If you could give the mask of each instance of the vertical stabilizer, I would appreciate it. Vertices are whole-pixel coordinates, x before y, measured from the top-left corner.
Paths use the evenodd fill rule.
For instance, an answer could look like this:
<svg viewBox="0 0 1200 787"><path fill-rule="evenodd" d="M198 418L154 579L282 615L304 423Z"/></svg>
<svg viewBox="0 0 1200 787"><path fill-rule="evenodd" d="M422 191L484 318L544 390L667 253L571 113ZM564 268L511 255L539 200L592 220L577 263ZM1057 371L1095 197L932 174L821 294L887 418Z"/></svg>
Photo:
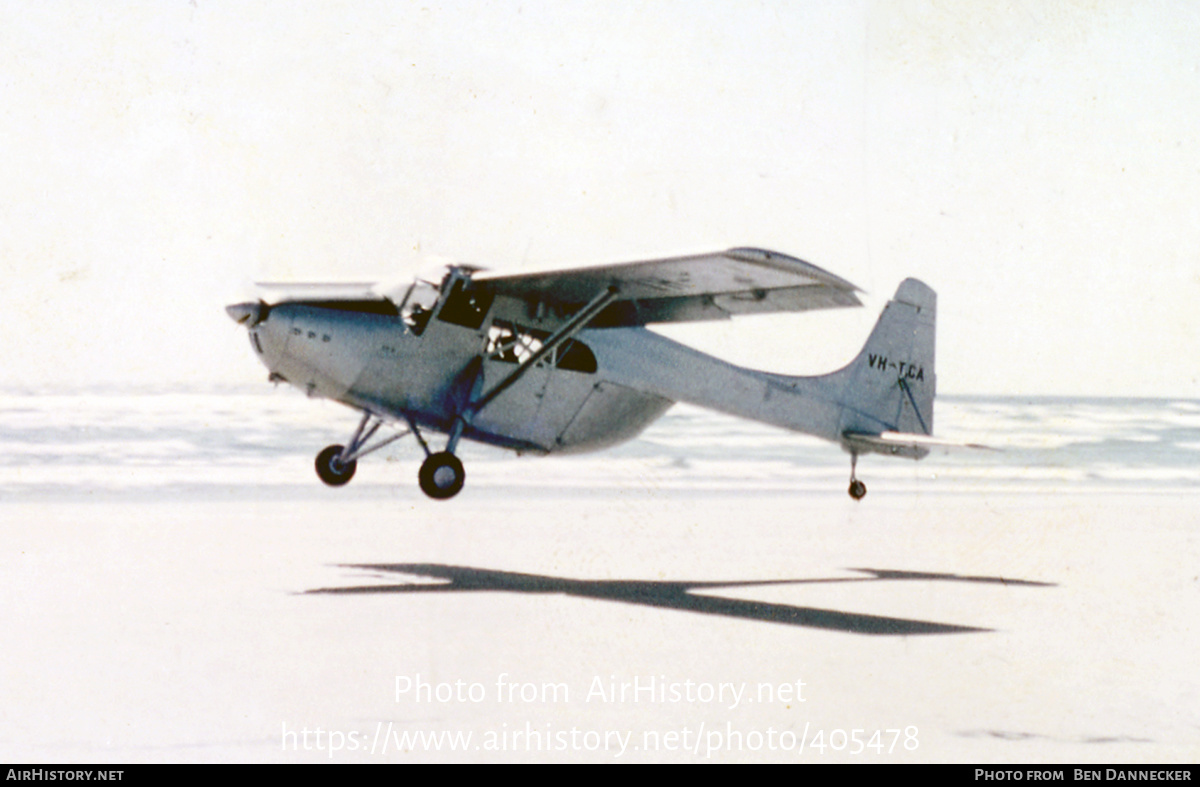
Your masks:
<svg viewBox="0 0 1200 787"><path fill-rule="evenodd" d="M851 434L876 435L888 431L927 436L933 433L933 404L936 390L935 355L936 293L920 280L910 278L903 281L884 310L861 352L848 366L831 376L841 377L843 410L840 431L842 435Z"/></svg>

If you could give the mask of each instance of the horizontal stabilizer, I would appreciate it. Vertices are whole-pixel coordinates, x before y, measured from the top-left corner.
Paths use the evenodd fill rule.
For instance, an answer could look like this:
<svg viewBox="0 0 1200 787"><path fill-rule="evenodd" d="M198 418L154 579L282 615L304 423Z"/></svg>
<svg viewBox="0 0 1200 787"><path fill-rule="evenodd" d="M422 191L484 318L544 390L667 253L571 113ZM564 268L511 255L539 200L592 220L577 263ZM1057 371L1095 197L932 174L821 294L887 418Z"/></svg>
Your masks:
<svg viewBox="0 0 1200 787"><path fill-rule="evenodd" d="M929 454L932 449L954 450L959 449L986 450L997 450L981 444L954 442L917 434L894 432L886 432L878 434L847 432L842 435L843 447L855 453L878 453L891 456L902 456L918 460Z"/></svg>

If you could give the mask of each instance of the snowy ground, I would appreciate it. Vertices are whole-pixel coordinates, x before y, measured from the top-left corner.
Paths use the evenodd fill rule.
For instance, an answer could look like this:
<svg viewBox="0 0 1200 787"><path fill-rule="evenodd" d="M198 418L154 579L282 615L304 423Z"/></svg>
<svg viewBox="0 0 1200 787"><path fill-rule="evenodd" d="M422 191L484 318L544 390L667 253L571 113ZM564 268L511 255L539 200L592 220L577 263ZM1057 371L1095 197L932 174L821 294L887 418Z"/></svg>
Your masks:
<svg viewBox="0 0 1200 787"><path fill-rule="evenodd" d="M534 495L478 479L451 503L427 502L408 484L387 495L323 489L298 501L192 494L178 499L0 503L2 630L0 758L43 762L158 761L380 762L397 761L1195 762L1200 756L1200 512L1192 494L1097 495L897 493L877 485L860 505L839 493L753 493L576 487Z"/></svg>

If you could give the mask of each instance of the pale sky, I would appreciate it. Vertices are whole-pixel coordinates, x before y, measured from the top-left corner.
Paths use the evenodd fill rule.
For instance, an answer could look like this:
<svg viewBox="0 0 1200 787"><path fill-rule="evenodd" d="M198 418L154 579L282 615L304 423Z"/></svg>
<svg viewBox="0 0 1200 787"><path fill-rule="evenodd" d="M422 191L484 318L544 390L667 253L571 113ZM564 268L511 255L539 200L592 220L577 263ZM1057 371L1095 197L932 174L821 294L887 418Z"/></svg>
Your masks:
<svg viewBox="0 0 1200 787"><path fill-rule="evenodd" d="M634 260L751 245L799 256L865 288L866 309L671 327L670 335L744 365L791 373L826 372L851 358L900 280L916 275L939 292L938 377L942 393L1200 396L1200 6L1190 2L873 3L869 2L328 2L0 2L0 343L0 385L266 382L244 334L222 311L257 279L402 279L447 257L504 271Z"/></svg>

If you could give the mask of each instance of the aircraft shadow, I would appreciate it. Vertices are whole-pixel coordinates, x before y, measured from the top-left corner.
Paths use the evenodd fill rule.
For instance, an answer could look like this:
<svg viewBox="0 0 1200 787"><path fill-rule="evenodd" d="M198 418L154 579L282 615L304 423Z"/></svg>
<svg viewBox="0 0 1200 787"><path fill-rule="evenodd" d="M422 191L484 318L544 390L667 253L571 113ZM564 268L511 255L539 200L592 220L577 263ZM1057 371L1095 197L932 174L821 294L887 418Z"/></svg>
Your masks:
<svg viewBox="0 0 1200 787"><path fill-rule="evenodd" d="M413 582L399 584L324 588L309 590L307 594L356 594L484 591L526 593L552 593L788 625L873 635L901 635L987 632L991 629L720 597L696 592L716 589L779 585L850 583L888 581L941 581L991 583L1007 585L1049 587L1050 583L989 577L860 568L851 570L867 575L854 577L728 582L682 582L626 580L581 580L467 567L435 564L357 564L344 567L432 578L443 581L435 583Z"/></svg>

